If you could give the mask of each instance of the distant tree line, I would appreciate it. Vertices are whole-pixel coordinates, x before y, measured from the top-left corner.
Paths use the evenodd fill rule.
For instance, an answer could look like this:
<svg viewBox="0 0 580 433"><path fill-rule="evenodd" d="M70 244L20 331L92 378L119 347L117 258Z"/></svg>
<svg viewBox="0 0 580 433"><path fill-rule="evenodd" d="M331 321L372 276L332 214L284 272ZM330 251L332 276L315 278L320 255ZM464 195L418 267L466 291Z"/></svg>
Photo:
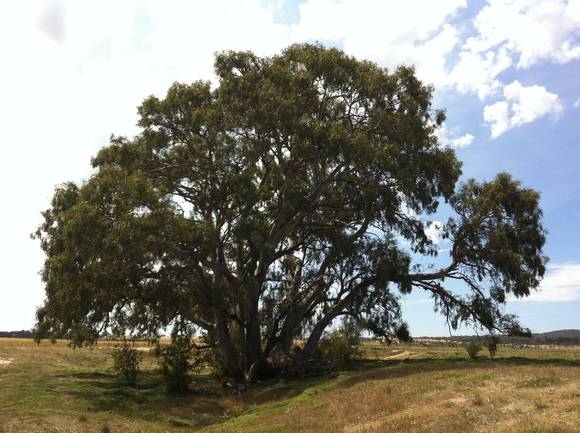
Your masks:
<svg viewBox="0 0 580 433"><path fill-rule="evenodd" d="M567 330L563 331L555 331L551 332L534 334L530 337L506 336L499 336L499 343L502 344L550 345L580 345L580 330ZM451 337L423 337L432 340L448 341L459 343L465 343L476 340L484 339L488 336L455 336Z"/></svg>
<svg viewBox="0 0 580 433"><path fill-rule="evenodd" d="M22 330L18 331L0 331L0 338L32 338L32 332L29 330Z"/></svg>

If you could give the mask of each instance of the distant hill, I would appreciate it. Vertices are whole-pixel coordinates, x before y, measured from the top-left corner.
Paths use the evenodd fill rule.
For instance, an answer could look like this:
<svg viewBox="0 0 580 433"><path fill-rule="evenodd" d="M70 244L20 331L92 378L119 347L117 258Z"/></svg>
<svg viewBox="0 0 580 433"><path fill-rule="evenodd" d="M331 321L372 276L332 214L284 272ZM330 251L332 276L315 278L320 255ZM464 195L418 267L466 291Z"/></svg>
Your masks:
<svg viewBox="0 0 580 433"><path fill-rule="evenodd" d="M547 338L551 339L558 338L580 338L580 329L568 329L564 330L559 330L541 333L533 334L534 338Z"/></svg>
<svg viewBox="0 0 580 433"><path fill-rule="evenodd" d="M565 330L559 330L547 332L543 333L533 334L533 340L539 344L569 344L576 345L580 344L580 330L576 329L569 329Z"/></svg>
<svg viewBox="0 0 580 433"><path fill-rule="evenodd" d="M22 330L18 331L0 331L0 338L32 338L32 332L29 330Z"/></svg>

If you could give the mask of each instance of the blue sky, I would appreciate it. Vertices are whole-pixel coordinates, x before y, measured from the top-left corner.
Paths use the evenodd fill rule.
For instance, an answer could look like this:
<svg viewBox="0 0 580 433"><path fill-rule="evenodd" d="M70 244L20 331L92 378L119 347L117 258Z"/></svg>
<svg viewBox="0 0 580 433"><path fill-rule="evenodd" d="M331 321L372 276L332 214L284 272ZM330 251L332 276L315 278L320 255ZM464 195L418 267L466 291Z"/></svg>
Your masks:
<svg viewBox="0 0 580 433"><path fill-rule="evenodd" d="M418 77L435 85L435 107L447 108L448 120L440 135L443 145L455 147L463 165L464 178L491 179L498 171L507 171L526 185L541 192L548 238L545 251L551 260L549 270L539 292L524 301L511 302L506 309L519 314L524 324L539 332L559 328L580 328L580 83L580 0L500 1L427 0L385 1L346 0L138 1L8 0L0 3L0 117L3 127L1 144L0 189L3 204L0 216L0 330L28 328L33 324L35 308L42 303L43 289L38 274L43 258L37 243L29 238L49 200L55 185L66 180L80 181L90 175L90 157L106 143L110 134L129 135L136 134L136 106L148 94L162 95L171 82L212 78L213 52L226 49L249 49L261 55L273 54L294 42L319 41L390 68L403 63L416 65ZM426 295L416 292L407 297L404 309L413 335L447 335L444 321L434 313ZM445 263L445 242L439 240L442 252L439 263ZM445 213L434 216L443 220Z"/></svg>

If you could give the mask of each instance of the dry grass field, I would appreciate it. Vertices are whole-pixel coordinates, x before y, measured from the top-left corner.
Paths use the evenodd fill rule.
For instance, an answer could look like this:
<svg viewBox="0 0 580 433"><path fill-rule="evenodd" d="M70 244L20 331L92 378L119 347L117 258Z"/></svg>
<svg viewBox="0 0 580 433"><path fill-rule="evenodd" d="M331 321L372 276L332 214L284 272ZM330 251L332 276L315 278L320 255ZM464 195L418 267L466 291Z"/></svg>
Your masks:
<svg viewBox="0 0 580 433"><path fill-rule="evenodd" d="M119 383L111 371L110 344L93 349L69 349L65 342L35 344L27 340L0 339L0 433L71 432L117 433L196 432L245 432L249 433L298 432L409 432L442 433L465 432L555 433L580 432L580 349L499 348L497 359L492 361L483 354L477 360L468 360L463 348L367 345L364 349L365 358L337 376L298 380L273 380L251 385L247 392L239 396L221 388L219 381L209 375L199 378L189 395L165 396L153 357L146 353L139 387L132 388Z"/></svg>

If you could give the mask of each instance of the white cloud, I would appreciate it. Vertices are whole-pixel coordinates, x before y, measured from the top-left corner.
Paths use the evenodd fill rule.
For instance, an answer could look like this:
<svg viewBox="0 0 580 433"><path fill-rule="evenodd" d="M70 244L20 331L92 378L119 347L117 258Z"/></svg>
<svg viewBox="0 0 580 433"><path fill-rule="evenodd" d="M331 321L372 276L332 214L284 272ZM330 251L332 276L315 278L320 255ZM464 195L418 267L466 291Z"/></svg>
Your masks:
<svg viewBox="0 0 580 433"><path fill-rule="evenodd" d="M437 131L437 135L440 142L443 146L448 146L456 148L462 148L470 145L473 141L475 137L472 134L466 133L460 136L458 134L458 128L448 128L444 123Z"/></svg>
<svg viewBox="0 0 580 433"><path fill-rule="evenodd" d="M547 61L563 63L580 58L580 44L578 38L578 31L580 27L580 2L576 0L488 0L488 4L480 11L475 19L474 24L477 34L466 42L465 47L474 52L484 52L497 47L503 47L517 57L517 67L526 68L542 61Z"/></svg>
<svg viewBox="0 0 580 433"><path fill-rule="evenodd" d="M293 35L295 39L306 40L332 41L342 46L345 51L356 56L373 60L387 67L394 67L404 63L416 65L419 78L438 84L444 80L446 57L458 41L457 29L445 22L466 4L466 0L442 0L435 2L427 2L420 0L411 0L398 3L367 0L308 0L299 6L300 22L293 27Z"/></svg>
<svg viewBox="0 0 580 433"><path fill-rule="evenodd" d="M38 18L37 24L38 28L42 30L51 38L58 42L63 42L65 39L65 17L66 11L65 6L60 0L53 0L47 2L42 13Z"/></svg>
<svg viewBox="0 0 580 433"><path fill-rule="evenodd" d="M573 107L577 109L578 108L580 108L580 98L579 98L573 103Z"/></svg>
<svg viewBox="0 0 580 433"><path fill-rule="evenodd" d="M563 107L559 97L555 94L549 92L542 86L535 85L531 86L522 86L517 80L504 87L503 92L504 100L495 103L491 105L486 105L484 109L484 121L490 126L492 138L496 138L504 132L511 128L532 122L548 114L556 114L562 111Z"/></svg>
<svg viewBox="0 0 580 433"><path fill-rule="evenodd" d="M484 108L484 121L490 125L491 135L494 139L510 128L510 121L509 104L503 100L490 105L486 105Z"/></svg>
<svg viewBox="0 0 580 433"><path fill-rule="evenodd" d="M458 61L449 74L446 84L455 87L460 91L476 93L482 101L502 88L498 76L513 65L521 69L530 67L541 62L565 63L580 58L580 0L488 0L488 4L479 11L474 20L475 35L469 38L462 46Z"/></svg>
<svg viewBox="0 0 580 433"><path fill-rule="evenodd" d="M512 64L512 60L508 55L506 50L502 49L497 52L489 51L482 53L470 51L462 51L459 55L459 59L448 76L446 84L454 86L462 93L470 92L477 93L480 99L483 100L501 87L501 83L496 78L501 72L509 68Z"/></svg>
<svg viewBox="0 0 580 433"><path fill-rule="evenodd" d="M442 238L441 239L442 234L441 231L443 227L443 223L439 221L432 221L427 227L425 230L425 233L428 239L434 244L438 244L441 242Z"/></svg>
<svg viewBox="0 0 580 433"><path fill-rule="evenodd" d="M431 83L438 85L444 85L448 72L446 66L446 58L459 41L457 29L450 25L446 24L440 32L431 39L421 44L417 45L407 53L408 57L404 59L405 63L416 65L416 73L419 78Z"/></svg>
<svg viewBox="0 0 580 433"><path fill-rule="evenodd" d="M546 276L541 283L538 291L533 292L529 297L518 299L521 302L568 302L580 300L580 264L576 263L553 265L549 268Z"/></svg>
<svg viewBox="0 0 580 433"><path fill-rule="evenodd" d="M474 136L468 133L467 133L457 138L452 139L451 146L458 148L460 148L465 147L469 145L473 142Z"/></svg>

